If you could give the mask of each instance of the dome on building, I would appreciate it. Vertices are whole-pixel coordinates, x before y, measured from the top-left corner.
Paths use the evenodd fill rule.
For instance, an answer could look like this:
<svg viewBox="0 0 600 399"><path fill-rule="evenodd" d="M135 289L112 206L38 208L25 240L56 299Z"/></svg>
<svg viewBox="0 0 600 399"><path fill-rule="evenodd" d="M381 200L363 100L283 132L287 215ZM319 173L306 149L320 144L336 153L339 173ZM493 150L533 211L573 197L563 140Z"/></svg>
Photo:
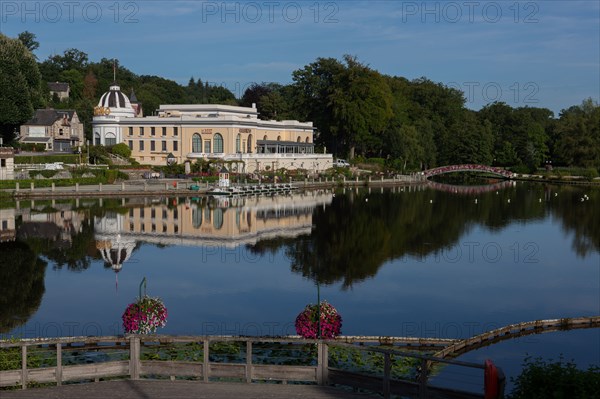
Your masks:
<svg viewBox="0 0 600 399"><path fill-rule="evenodd" d="M94 217L94 228L95 232L96 246L106 264L110 265L112 269L116 272L120 271L124 262L128 261L136 245L135 239L131 237L121 235L120 233L123 229L123 216L113 212L108 212L102 217Z"/></svg>
<svg viewBox="0 0 600 399"><path fill-rule="evenodd" d="M131 256L136 244L135 240L128 238L123 238L119 235L116 237L108 237L101 241L96 241L96 247L99 251L105 263L110 266L113 271L118 272L122 269L123 263L127 262Z"/></svg>
<svg viewBox="0 0 600 399"><path fill-rule="evenodd" d="M101 97L98 104L97 109L109 110L109 112L104 112L105 115L119 116L124 117L135 117L136 113L128 97L121 92L120 87L116 82L113 82L110 87L108 92L104 93Z"/></svg>

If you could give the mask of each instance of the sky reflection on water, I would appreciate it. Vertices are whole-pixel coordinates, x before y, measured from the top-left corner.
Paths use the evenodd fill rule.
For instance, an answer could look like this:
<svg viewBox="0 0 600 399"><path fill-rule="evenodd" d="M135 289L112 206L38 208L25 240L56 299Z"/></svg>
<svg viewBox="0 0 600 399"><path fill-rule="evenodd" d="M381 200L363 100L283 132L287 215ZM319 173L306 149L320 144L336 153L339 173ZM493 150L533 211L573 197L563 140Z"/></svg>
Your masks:
<svg viewBox="0 0 600 399"><path fill-rule="evenodd" d="M293 320L306 304L317 300L316 280L320 280L321 297L335 305L342 314L344 335L418 336L464 338L511 323L540 319L600 315L600 257L596 243L599 191L590 189L591 204L577 204L578 189L522 185L505 191L480 195L476 205L472 196L459 196L443 192L379 192L337 193L329 205L320 204L309 215L281 212L286 223L305 223L303 216L313 219L309 233L283 238L260 231L256 239L239 246L174 245L166 246L140 242L116 275L98 254L89 257L90 267L77 273L58 266L42 252L40 256L48 261L45 273L45 290L39 307L25 323L3 334L9 336L109 335L122 333L120 317L125 307L137 297L140 280L147 278L149 295L162 297L169 310L167 326L159 332L168 334L281 335L294 334ZM562 332L505 342L464 355L465 361L488 356L508 364L510 370L517 370L526 353L555 357L561 353L584 364L600 362L599 329L568 333ZM561 200L560 205L537 201L538 197ZM233 213L227 208L223 214L225 225ZM351 252L351 257L333 252L334 248ZM361 237L346 229L354 226L362 233ZM183 225L187 210L181 207L180 220ZM263 212L265 222L272 219L267 210ZM234 216L239 224L241 207ZM121 234L128 234L125 220ZM510 208L506 196L514 198ZM359 269L364 259L366 269Z"/></svg>

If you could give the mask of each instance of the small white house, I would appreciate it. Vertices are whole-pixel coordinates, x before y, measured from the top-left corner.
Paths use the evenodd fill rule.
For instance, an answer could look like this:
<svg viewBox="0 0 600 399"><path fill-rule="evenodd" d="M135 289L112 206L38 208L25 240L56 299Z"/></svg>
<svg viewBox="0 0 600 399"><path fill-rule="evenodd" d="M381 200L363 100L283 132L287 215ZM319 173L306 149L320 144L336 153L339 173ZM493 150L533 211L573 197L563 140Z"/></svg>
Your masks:
<svg viewBox="0 0 600 399"><path fill-rule="evenodd" d="M230 184L229 173L226 167L223 166L219 173L219 184L218 182L219 187L229 187Z"/></svg>
<svg viewBox="0 0 600 399"><path fill-rule="evenodd" d="M0 147L0 180L14 180L14 151L12 147Z"/></svg>

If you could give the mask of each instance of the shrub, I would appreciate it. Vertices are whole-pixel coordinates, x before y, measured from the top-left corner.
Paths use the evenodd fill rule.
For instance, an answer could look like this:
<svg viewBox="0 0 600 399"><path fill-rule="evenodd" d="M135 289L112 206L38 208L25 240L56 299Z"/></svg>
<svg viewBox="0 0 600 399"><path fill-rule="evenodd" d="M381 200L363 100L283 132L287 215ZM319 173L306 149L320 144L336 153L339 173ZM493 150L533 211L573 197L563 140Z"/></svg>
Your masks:
<svg viewBox="0 0 600 399"><path fill-rule="evenodd" d="M48 163L62 162L65 164L77 164L79 161L79 156L76 154L64 154L60 155L51 155L29 156L15 156L14 159L15 164L29 164L33 163L37 164Z"/></svg>
<svg viewBox="0 0 600 399"><path fill-rule="evenodd" d="M383 158L370 158L366 160L366 163L379 165L383 167L384 165L385 167L385 159Z"/></svg>
<svg viewBox="0 0 600 399"><path fill-rule="evenodd" d="M589 180L593 180L594 178L598 177L598 170L595 168L585 168L587 169L583 169L581 173L581 176Z"/></svg>
<svg viewBox="0 0 600 399"><path fill-rule="evenodd" d="M112 154L114 154L122 157L123 158L128 159L131 155L131 150L128 145L123 143L120 143L113 146L112 146L111 150Z"/></svg>
<svg viewBox="0 0 600 399"><path fill-rule="evenodd" d="M575 364L571 362L563 362L562 356L558 362L546 362L539 358L535 359L526 358L520 375L510 380L516 384L508 398L511 399L576 398L580 399L597 398L600 393L600 368L595 366L585 370L577 369Z"/></svg>

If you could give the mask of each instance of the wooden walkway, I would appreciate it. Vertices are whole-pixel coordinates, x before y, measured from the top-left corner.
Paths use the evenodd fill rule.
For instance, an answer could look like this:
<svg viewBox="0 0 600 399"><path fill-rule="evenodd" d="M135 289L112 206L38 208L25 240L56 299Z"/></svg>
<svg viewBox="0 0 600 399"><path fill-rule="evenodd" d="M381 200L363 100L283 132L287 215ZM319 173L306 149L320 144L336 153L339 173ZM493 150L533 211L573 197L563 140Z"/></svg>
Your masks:
<svg viewBox="0 0 600 399"><path fill-rule="evenodd" d="M332 399L336 398L345 399L364 399L381 398L381 396L354 392L327 386L280 384L211 383L180 381L135 381L127 380L125 381L115 381L66 385L55 387L8 391L0 391L0 398L5 399L104 399L108 398L145 399L181 399L185 398L204 399L231 399L235 398L254 399Z"/></svg>

